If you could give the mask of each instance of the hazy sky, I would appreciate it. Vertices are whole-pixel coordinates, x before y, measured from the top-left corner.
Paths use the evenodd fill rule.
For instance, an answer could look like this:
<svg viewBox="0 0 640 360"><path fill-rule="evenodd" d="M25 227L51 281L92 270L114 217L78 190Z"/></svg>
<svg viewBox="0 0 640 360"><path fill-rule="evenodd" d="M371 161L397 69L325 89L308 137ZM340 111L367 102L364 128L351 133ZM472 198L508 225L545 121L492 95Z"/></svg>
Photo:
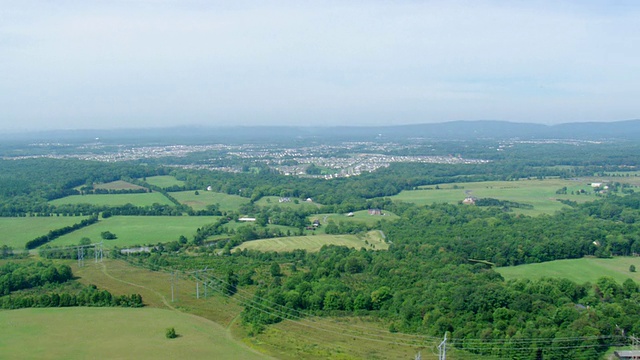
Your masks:
<svg viewBox="0 0 640 360"><path fill-rule="evenodd" d="M408 0L312 1L96 0L0 0L0 131L43 129L150 127L193 124L212 125L384 125L486 119L548 123L619 120L640 118L640 2L580 1L412 1Z"/></svg>

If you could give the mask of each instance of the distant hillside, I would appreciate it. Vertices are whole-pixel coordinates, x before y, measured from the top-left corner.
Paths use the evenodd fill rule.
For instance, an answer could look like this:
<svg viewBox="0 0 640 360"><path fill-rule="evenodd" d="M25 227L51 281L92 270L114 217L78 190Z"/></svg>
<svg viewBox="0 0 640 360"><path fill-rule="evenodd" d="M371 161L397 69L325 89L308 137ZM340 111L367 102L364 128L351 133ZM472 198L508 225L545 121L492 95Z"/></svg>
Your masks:
<svg viewBox="0 0 640 360"><path fill-rule="evenodd" d="M501 139L570 139L593 140L615 139L640 140L640 120L632 120L612 122L571 123L556 125L548 125L485 120L476 121L458 121L439 123L387 126L348 126L330 127L292 126L184 127L140 129L88 130L67 130L0 135L9 140L86 142L99 138L101 142L110 143L132 142L139 143L246 143L297 141L302 143L309 142L393 140L404 140L414 138L422 138L440 140Z"/></svg>

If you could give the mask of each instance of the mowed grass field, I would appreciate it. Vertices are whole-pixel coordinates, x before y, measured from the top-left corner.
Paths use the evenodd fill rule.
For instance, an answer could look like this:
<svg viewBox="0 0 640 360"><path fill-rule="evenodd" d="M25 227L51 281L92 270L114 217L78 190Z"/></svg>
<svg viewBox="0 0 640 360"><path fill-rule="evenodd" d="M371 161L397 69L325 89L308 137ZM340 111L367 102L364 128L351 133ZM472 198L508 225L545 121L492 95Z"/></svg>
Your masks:
<svg viewBox="0 0 640 360"><path fill-rule="evenodd" d="M163 188L170 187L175 185L180 186L184 185L184 181L178 180L173 176L167 175L157 176L147 177L145 181L146 183Z"/></svg>
<svg viewBox="0 0 640 360"><path fill-rule="evenodd" d="M220 211L236 211L241 205L249 202L249 199L236 195L232 195L202 190L198 190L199 195L195 195L195 191L190 191L172 192L169 194L182 204L189 206L195 210L201 210L205 209L207 205L213 205L218 204Z"/></svg>
<svg viewBox="0 0 640 360"><path fill-rule="evenodd" d="M234 251L240 251L246 248L251 250L283 252L301 249L311 252L319 251L322 246L327 245L332 245L345 246L357 249L363 248L377 250L384 250L388 249L388 245L384 240L379 231L372 231L363 236L353 235L329 235L325 234L264 239L245 242L234 249Z"/></svg>
<svg viewBox="0 0 640 360"><path fill-rule="evenodd" d="M414 203L418 205L425 205L435 203L457 203L463 200L468 196L479 198L493 198L532 205L534 209L513 209L514 212L528 215L551 214L565 206L556 199L566 199L578 202L592 201L596 198L590 185L586 180L577 181L560 179L546 179L542 180L499 181L449 184L438 184L439 189L435 189L436 185L423 187L419 190L404 191L390 198L394 200ZM556 191L567 186L567 194L558 195ZM571 195L572 194L582 190L591 194Z"/></svg>
<svg viewBox="0 0 640 360"><path fill-rule="evenodd" d="M90 238L92 242L102 242L101 233L105 231L109 231L118 237L114 240L104 240L105 248L124 247L139 245L163 243L178 240L181 234L190 239L198 227L214 222L220 217L160 216L113 216L106 219L100 219L98 223L78 230L63 236L49 243L53 246L66 246L78 244L83 237Z"/></svg>
<svg viewBox="0 0 640 360"><path fill-rule="evenodd" d="M72 225L80 222L88 217L69 217L54 217L0 217L0 246L5 245L9 246L17 250L24 249L25 243L37 237L47 234L50 230L57 229Z"/></svg>
<svg viewBox="0 0 640 360"><path fill-rule="evenodd" d="M265 359L264 355L257 354L245 346L231 339L224 327L206 319L175 311L152 308L96 308L79 307L75 308L40 308L0 311L0 322L5 330L0 338L0 357L4 359L200 359ZM167 339L164 334L167 327L174 327L179 337L174 339Z"/></svg>
<svg viewBox="0 0 640 360"><path fill-rule="evenodd" d="M583 283L588 282L595 283L599 277L609 276L621 283L629 278L640 283L640 272L629 272L630 265L635 265L640 271L640 257L615 257L610 259L590 258L559 260L549 262L497 268L496 269L506 280L522 278L537 279L543 277L560 277L567 278L578 283Z"/></svg>
<svg viewBox="0 0 640 360"><path fill-rule="evenodd" d="M150 206L155 203L163 205L174 205L170 200L160 193L156 192L150 193L118 194L100 194L78 195L73 195L50 201L49 203L53 205L78 204L85 204L111 206L119 206L129 204L137 206Z"/></svg>

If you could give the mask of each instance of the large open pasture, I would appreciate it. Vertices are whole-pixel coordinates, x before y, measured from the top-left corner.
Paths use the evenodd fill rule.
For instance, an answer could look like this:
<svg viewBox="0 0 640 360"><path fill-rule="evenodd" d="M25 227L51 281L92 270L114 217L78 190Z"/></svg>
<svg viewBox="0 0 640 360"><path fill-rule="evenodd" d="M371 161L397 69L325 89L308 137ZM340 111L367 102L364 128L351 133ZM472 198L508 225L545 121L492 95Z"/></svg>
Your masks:
<svg viewBox="0 0 640 360"><path fill-rule="evenodd" d="M106 219L100 219L98 223L92 225L63 236L51 242L51 246L66 246L78 244L83 237L89 237L93 243L102 241L101 232L108 231L115 234L118 238L114 240L104 240L104 246L108 248L161 243L178 240L181 234L189 239L195 233L197 228L216 221L219 217L159 216L113 216Z"/></svg>
<svg viewBox="0 0 640 360"><path fill-rule="evenodd" d="M531 215L536 215L544 213L551 214L565 206L556 199L566 199L579 202L593 201L596 197L590 185L590 181L581 180L546 179L540 180L496 181L486 182L443 184L422 187L418 190L404 191L397 195L390 197L394 200L414 203L418 205L425 205L435 203L457 203L463 200L468 196L479 198L493 198L532 205L534 209L512 209L516 212ZM567 194L556 194L556 190L567 187ZM583 189L587 194L575 195Z"/></svg>
<svg viewBox="0 0 640 360"><path fill-rule="evenodd" d="M163 188L174 186L180 186L184 185L184 181L178 180L174 176L166 175L158 176L147 177L145 180L146 183Z"/></svg>
<svg viewBox="0 0 640 360"><path fill-rule="evenodd" d="M155 203L163 205L174 205L170 200L160 193L156 192L151 193L118 194L100 194L78 195L73 195L50 201L50 204L55 205L62 205L69 204L73 205L78 204L86 204L102 206L119 206L129 204L137 206L150 206Z"/></svg>
<svg viewBox="0 0 640 360"><path fill-rule="evenodd" d="M169 194L183 204L189 206L195 210L201 210L205 209L207 205L218 205L221 211L237 211L241 205L249 202L249 199L236 195L231 195L222 193L200 190L198 190L198 195L195 194L195 191L189 191L173 192Z"/></svg>
<svg viewBox="0 0 640 360"><path fill-rule="evenodd" d="M571 259L524 265L509 267L502 267L495 269L507 280L511 279L524 278L535 279L543 277L560 277L567 278L577 283L594 282L599 278L605 276L610 276L620 283L630 278L637 282L640 282L640 272L629 272L630 265L635 265L640 271L640 257L615 257L610 259L592 258Z"/></svg>
<svg viewBox="0 0 640 360"><path fill-rule="evenodd" d="M0 311L0 322L5 330L0 338L0 357L16 359L175 359L183 358L198 359L262 359L266 357L256 353L241 343L231 339L224 327L206 319L175 311L150 308L133 309L129 308L81 308L40 308ZM180 337L172 339L165 338L165 329L173 326Z"/></svg>
<svg viewBox="0 0 640 360"><path fill-rule="evenodd" d="M304 236L285 237L257 240L245 242L237 247L235 251L239 251L246 248L251 250L283 252L301 249L311 252L319 251L322 246L327 245L332 245L345 246L358 249L363 248L375 250L384 250L388 249L388 245L384 240L380 231L372 231L364 235L328 235L324 234Z"/></svg>
<svg viewBox="0 0 640 360"><path fill-rule="evenodd" d="M50 230L62 228L80 222L87 217L70 217L56 216L54 217L0 217L0 245L7 245L17 250L24 249L25 243L37 237L47 234Z"/></svg>

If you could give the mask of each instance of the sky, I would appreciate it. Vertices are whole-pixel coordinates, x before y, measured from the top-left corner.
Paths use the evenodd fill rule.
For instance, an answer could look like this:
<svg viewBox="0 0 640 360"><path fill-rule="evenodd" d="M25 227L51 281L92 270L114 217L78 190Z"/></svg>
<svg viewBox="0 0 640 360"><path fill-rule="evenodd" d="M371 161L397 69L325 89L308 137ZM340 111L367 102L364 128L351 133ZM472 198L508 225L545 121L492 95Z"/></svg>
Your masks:
<svg viewBox="0 0 640 360"><path fill-rule="evenodd" d="M407 124L486 119L549 124L640 119L640 1L515 1L347 0L334 1L98 0L0 0L0 131L165 127L178 125L223 126L284 125L318 126Z"/></svg>

